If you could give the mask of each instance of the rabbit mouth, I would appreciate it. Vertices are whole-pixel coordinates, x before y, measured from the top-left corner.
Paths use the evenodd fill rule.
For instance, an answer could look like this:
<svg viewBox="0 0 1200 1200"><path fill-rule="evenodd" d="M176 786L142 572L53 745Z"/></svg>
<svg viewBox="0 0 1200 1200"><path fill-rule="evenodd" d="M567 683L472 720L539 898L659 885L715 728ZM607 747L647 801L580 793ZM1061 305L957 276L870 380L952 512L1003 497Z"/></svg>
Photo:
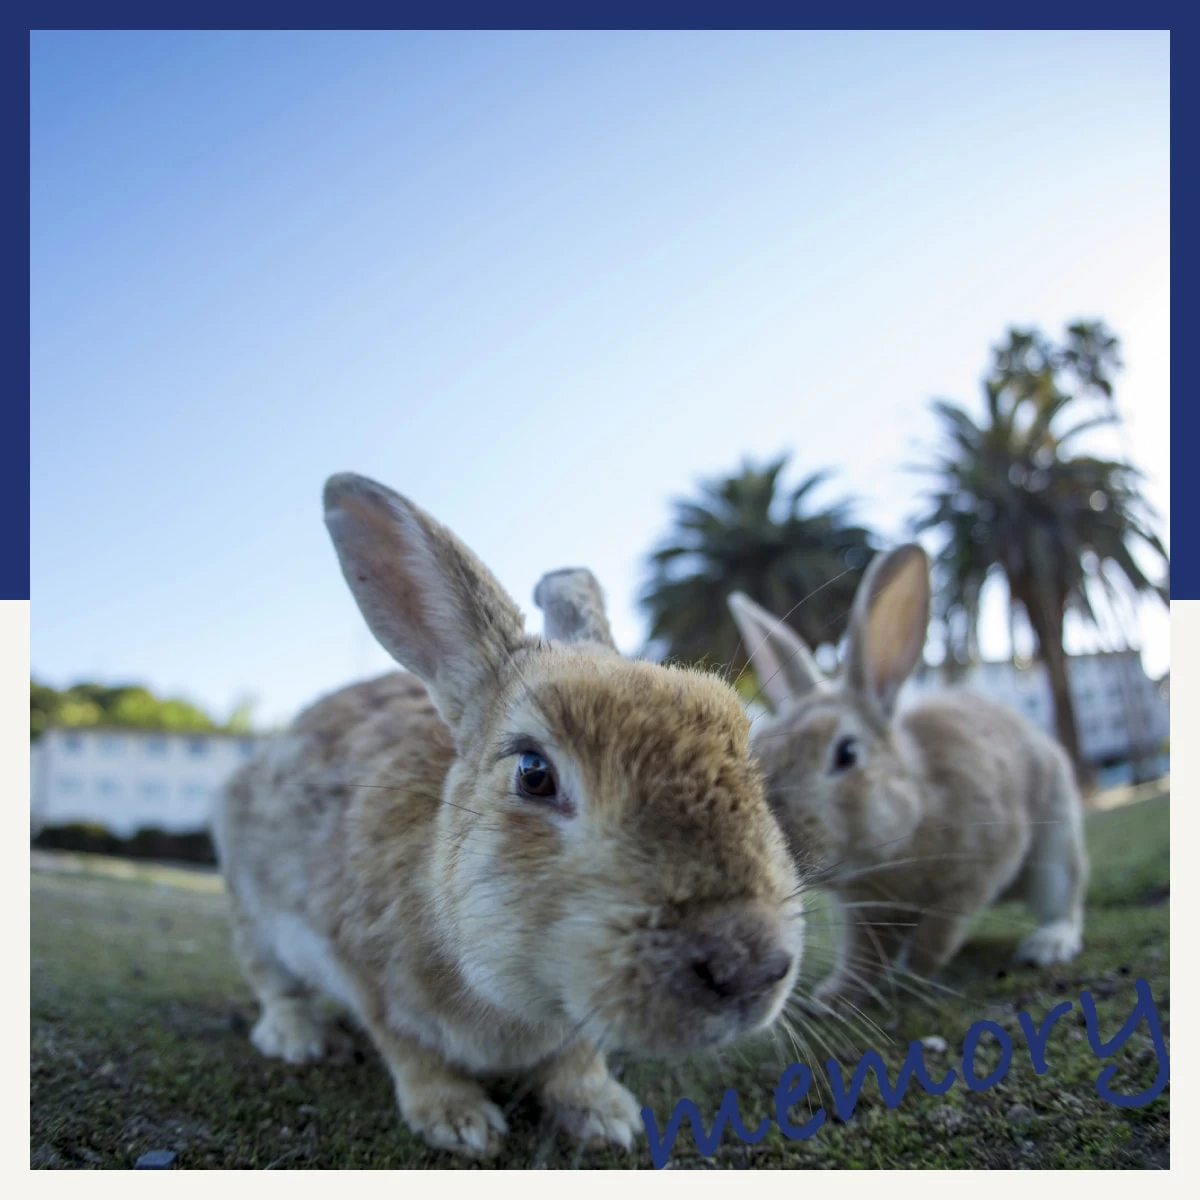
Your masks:
<svg viewBox="0 0 1200 1200"><path fill-rule="evenodd" d="M645 946L638 966L627 972L622 983L603 989L606 998L592 1009L595 1028L608 1030L605 1040L613 1047L641 1056L674 1057L717 1047L770 1026L782 1010L793 987L799 967L800 950L774 942L764 948L726 942L718 938L690 935L683 939L683 954L678 935L671 938L673 954L645 953Z"/></svg>
<svg viewBox="0 0 1200 1200"><path fill-rule="evenodd" d="M661 995L653 1004L654 1013L644 1010L636 1017L631 1017L614 1040L622 1051L643 1057L676 1058L715 1049L768 1028L781 1012L791 988L780 986L773 995L737 999L715 1006L705 1007L694 1004L664 1003Z"/></svg>

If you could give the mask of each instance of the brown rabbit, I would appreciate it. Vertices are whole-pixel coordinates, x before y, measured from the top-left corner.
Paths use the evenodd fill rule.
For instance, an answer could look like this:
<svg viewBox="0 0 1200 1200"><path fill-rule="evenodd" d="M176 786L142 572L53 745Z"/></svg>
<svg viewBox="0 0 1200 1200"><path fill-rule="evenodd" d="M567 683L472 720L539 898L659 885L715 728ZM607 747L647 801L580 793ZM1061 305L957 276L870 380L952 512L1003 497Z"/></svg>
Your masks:
<svg viewBox="0 0 1200 1200"><path fill-rule="evenodd" d="M329 1043L315 997L337 999L366 1028L390 1070L403 1119L432 1145L481 1156L493 1150L507 1127L481 1082L500 1072L527 1077L553 1118L577 1136L630 1144L641 1123L637 1102L609 1073L604 1054L671 1055L713 1047L772 1023L790 993L801 952L803 927L795 868L749 755L749 723L733 690L708 674L623 660L603 623L583 646L556 645L524 634L522 615L489 572L456 537L408 500L361 476L337 475L325 487L325 518L351 591L379 642L408 670L337 691L312 706L231 780L218 804L213 830L231 901L235 949L263 1009L251 1037L261 1052L298 1062L319 1058Z"/></svg>
<svg viewBox="0 0 1200 1200"><path fill-rule="evenodd" d="M962 945L972 915L995 898L1023 897L1040 923L1018 946L1018 958L1041 966L1070 960L1081 950L1087 868L1080 800L1071 763L1060 746L1015 711L963 690L947 689L897 713L896 704L901 687L921 656L930 617L929 561L921 547L911 543L873 559L856 594L843 672L828 681L796 633L738 592L728 601L773 712L755 724L753 744L773 805L800 865L845 902L838 964L813 997L826 1007L863 997L888 963L906 960L914 972L928 976L947 963Z"/></svg>

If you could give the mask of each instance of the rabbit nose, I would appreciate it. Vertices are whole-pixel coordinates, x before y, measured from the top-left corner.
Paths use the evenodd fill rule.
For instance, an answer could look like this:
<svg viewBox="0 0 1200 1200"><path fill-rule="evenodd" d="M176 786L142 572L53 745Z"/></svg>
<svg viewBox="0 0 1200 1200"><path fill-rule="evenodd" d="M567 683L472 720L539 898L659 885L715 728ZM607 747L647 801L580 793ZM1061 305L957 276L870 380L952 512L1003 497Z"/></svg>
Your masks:
<svg viewBox="0 0 1200 1200"><path fill-rule="evenodd" d="M795 956L783 943L780 926L767 914L749 908L712 912L694 924L684 947L683 978L690 981L693 991L709 1000L752 999L772 990L791 972Z"/></svg>
<svg viewBox="0 0 1200 1200"><path fill-rule="evenodd" d="M726 944L713 947L701 958L692 962L691 970L702 987L719 999L735 998L748 999L770 990L787 976L792 964L792 956L782 949L776 949L758 957L748 956L743 949Z"/></svg>

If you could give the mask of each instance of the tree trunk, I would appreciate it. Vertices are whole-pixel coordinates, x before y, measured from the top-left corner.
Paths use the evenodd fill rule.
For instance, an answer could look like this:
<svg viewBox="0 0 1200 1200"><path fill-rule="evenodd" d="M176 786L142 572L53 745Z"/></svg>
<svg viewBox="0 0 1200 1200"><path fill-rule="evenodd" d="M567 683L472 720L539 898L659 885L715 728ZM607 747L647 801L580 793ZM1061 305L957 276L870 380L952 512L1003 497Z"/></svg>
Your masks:
<svg viewBox="0 0 1200 1200"><path fill-rule="evenodd" d="M1069 685L1067 656L1062 646L1061 622L1058 629L1051 632L1047 639L1047 649L1041 652L1050 680L1054 700L1057 737L1072 759L1081 788L1090 788L1094 782L1094 771L1082 755Z"/></svg>
<svg viewBox="0 0 1200 1200"><path fill-rule="evenodd" d="M1063 645L1064 607L1030 589L1014 589L1012 593L1020 599L1037 640L1037 656L1046 668L1053 697L1057 738L1071 758L1081 790L1087 791L1094 785L1094 773L1090 765L1082 758L1068 676L1068 661Z"/></svg>

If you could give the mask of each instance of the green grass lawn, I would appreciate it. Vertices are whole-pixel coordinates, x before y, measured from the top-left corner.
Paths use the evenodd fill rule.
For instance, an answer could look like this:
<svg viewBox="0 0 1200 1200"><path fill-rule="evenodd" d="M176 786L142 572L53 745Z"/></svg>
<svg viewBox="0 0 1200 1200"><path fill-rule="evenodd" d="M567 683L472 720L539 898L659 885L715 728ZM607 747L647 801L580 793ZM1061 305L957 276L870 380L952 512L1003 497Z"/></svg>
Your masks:
<svg viewBox="0 0 1200 1200"><path fill-rule="evenodd" d="M75 859L76 870L33 871L31 885L31 1166L128 1168L148 1150L174 1150L177 1168L394 1168L472 1165L425 1148L400 1123L386 1071L364 1038L348 1061L301 1068L264 1060L246 1038L256 1008L230 954L220 881L207 873ZM961 1042L971 1024L986 1017L1008 1030L1015 1048L1009 1072L996 1087L972 1093L959 1080L943 1097L928 1096L914 1083L897 1109L887 1109L871 1076L848 1123L831 1119L808 1141L788 1141L775 1126L758 1145L743 1145L728 1128L711 1158L700 1155L686 1120L671 1153L670 1168L820 1167L1163 1168L1169 1166L1169 1088L1145 1109L1120 1108L1100 1100L1093 1082L1105 1065L1119 1065L1111 1087L1127 1094L1149 1087L1158 1069L1145 1023L1112 1059L1097 1059L1088 1045L1078 998L1084 988L1094 995L1103 1037L1112 1037L1133 1009L1135 978L1149 981L1169 1046L1169 798L1164 795L1089 817L1093 872L1085 953L1068 967L1037 970L1010 963L1016 940L1032 924L1019 907L994 908L980 918L969 944L943 977L946 993L899 979L887 1004L867 1010L854 1029L820 1024L805 1037L822 1091L811 1102L831 1110L818 1038L836 1045L846 1075L865 1048L879 1049L895 1077L910 1038L944 1038L948 1050L927 1055L934 1079L961 1062ZM751 1130L774 1112L773 1091L784 1066L798 1058L786 1033L686 1065L624 1064L624 1079L664 1127L678 1098L692 1098L710 1124L726 1087L738 1088L743 1122ZM581 1150L544 1125L535 1103L502 1086L496 1093L515 1102L500 1167L651 1167L645 1140L635 1152ZM1034 1074L1016 1013L1023 1008L1037 1021L1064 999L1075 1005L1048 1035L1046 1074ZM976 1061L981 1076L997 1058L986 1041ZM819 972L821 931L817 928L810 963ZM800 1104L790 1118L801 1124L811 1111Z"/></svg>

